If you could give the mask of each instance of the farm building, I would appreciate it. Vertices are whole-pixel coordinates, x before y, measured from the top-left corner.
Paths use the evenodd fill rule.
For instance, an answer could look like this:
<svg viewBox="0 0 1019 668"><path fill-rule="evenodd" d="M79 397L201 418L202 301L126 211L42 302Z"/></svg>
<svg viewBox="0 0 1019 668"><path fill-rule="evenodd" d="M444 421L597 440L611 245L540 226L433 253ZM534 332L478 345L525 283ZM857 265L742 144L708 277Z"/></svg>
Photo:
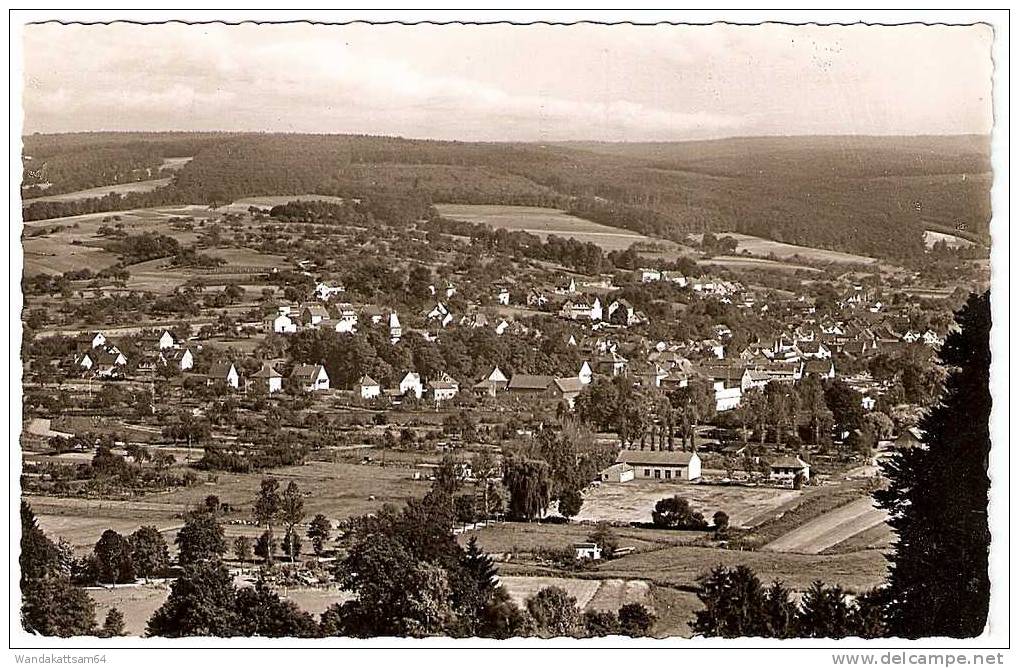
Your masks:
<svg viewBox="0 0 1019 668"><path fill-rule="evenodd" d="M294 368L290 376L290 380L298 386L308 392L330 390L330 381L325 368L321 365L298 364Z"/></svg>
<svg viewBox="0 0 1019 668"><path fill-rule="evenodd" d="M207 383L211 385L219 382L223 382L228 386L234 389L239 389L240 378L235 366L228 361L223 363L216 363L211 366L207 375Z"/></svg>
<svg viewBox="0 0 1019 668"><path fill-rule="evenodd" d="M678 451L624 450L618 454L616 464L628 464L634 471L634 477L638 479L683 480L693 480L701 477L701 460L696 453Z"/></svg>
<svg viewBox="0 0 1019 668"><path fill-rule="evenodd" d="M456 396L459 390L459 383L447 374L443 373L439 379L428 382L429 389L435 402L438 403L452 399Z"/></svg>
<svg viewBox="0 0 1019 668"><path fill-rule="evenodd" d="M404 396L409 393L414 395L419 400L422 396L424 390L420 375L413 372L407 372L400 382L398 387L399 395Z"/></svg>
<svg viewBox="0 0 1019 668"><path fill-rule="evenodd" d="M617 483L621 483L630 481L634 479L634 471L633 467L625 463L616 463L600 472L599 478L602 482Z"/></svg>
<svg viewBox="0 0 1019 668"><path fill-rule="evenodd" d="M805 483L809 479L810 471L809 465L797 456L783 456L775 459L770 465L770 477L772 480L785 481L793 480L797 474L802 474L802 478Z"/></svg>
<svg viewBox="0 0 1019 668"><path fill-rule="evenodd" d="M514 374L507 385L507 389L510 393L519 394L546 394L553 384L554 380L553 376L521 374Z"/></svg>

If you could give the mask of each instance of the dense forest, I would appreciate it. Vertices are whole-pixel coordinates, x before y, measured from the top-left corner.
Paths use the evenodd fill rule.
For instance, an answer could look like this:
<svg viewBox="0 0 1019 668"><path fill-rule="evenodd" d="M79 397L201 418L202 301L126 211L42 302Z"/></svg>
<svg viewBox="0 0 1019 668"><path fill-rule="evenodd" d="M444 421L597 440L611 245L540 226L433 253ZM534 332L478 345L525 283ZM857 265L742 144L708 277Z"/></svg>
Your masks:
<svg viewBox="0 0 1019 668"><path fill-rule="evenodd" d="M886 258L911 257L923 252L923 229L962 230L968 238L987 242L990 213L989 141L987 137L816 137L762 138L656 144L577 143L544 145L447 142L353 135L102 134L26 136L25 150L35 171L45 162L50 192L63 192L124 178L167 157L194 155L168 186L151 192L67 202L26 202L25 220L179 203L224 204L247 196L317 194L359 198L374 192L405 192L435 202L553 206L603 224L679 241L692 232L719 231L741 232L787 242Z"/></svg>

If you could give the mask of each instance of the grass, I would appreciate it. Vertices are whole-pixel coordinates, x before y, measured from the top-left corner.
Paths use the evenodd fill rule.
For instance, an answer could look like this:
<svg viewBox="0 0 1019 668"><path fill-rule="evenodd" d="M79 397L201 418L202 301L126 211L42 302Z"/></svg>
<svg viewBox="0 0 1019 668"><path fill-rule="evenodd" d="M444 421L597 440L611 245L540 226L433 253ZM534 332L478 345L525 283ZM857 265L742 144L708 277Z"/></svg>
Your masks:
<svg viewBox="0 0 1019 668"><path fill-rule="evenodd" d="M651 242L667 246L674 246L669 242L655 239L633 232L603 225L573 216L559 210L539 207L486 205L437 204L436 209L444 217L488 225L513 231L525 231L543 238L553 234L558 236L596 244L606 251L628 249L634 242Z"/></svg>
<svg viewBox="0 0 1019 668"><path fill-rule="evenodd" d="M514 522L503 522L460 535L460 542L465 545L472 537L476 537L481 548L489 553L516 553L529 552L541 548L567 548L578 542L586 542L594 527L590 524L549 524ZM645 551L692 542L700 538L702 533L617 527L613 529L619 537L620 547L633 547L638 551Z"/></svg>
<svg viewBox="0 0 1019 668"><path fill-rule="evenodd" d="M46 196L24 200L25 205L37 202L64 202L97 198L101 198L111 193L122 195L137 192L148 192L170 184L171 178L161 178L120 184L116 184L60 194Z"/></svg>
<svg viewBox="0 0 1019 668"><path fill-rule="evenodd" d="M878 262L875 258L836 251L784 243L763 238L734 232L718 232L716 236L728 236L738 241L737 254L746 251L753 256L772 256L784 260L800 258L813 262L859 264L872 264ZM702 235L693 235L697 237Z"/></svg>
<svg viewBox="0 0 1019 668"><path fill-rule="evenodd" d="M698 264L711 267L722 267L735 270L769 270L793 273L800 271L805 271L815 273L822 273L822 270L804 265L754 257L721 255L706 259L698 260Z"/></svg>
<svg viewBox="0 0 1019 668"><path fill-rule="evenodd" d="M693 507L709 519L716 511L721 510L729 514L731 526L749 526L754 518L771 511L798 497L800 493L792 490L761 487L720 486L646 481L633 481L625 483L605 483L586 492L582 509L575 519L579 521L650 522L652 518L651 514L656 502L663 498L679 494L688 499Z"/></svg>

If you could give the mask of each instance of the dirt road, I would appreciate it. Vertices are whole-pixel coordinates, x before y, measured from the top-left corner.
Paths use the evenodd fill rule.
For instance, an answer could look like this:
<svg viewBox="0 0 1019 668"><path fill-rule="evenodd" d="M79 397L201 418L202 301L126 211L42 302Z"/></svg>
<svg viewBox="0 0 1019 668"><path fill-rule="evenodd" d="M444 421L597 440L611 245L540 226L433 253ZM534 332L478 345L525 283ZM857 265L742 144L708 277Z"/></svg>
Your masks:
<svg viewBox="0 0 1019 668"><path fill-rule="evenodd" d="M869 497L865 497L836 509L812 520L783 535L761 549L774 552L795 552L807 554L816 554L853 536L887 520L887 513L883 510L876 508Z"/></svg>

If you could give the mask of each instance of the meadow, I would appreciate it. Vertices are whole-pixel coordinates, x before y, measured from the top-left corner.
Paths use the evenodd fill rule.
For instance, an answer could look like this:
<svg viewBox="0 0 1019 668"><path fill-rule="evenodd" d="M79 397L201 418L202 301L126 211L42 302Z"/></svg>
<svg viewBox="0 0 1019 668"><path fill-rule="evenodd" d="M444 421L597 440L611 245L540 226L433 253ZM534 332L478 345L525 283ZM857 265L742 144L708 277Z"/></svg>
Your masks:
<svg viewBox="0 0 1019 668"><path fill-rule="evenodd" d="M34 198L24 201L25 205L38 202L65 202L95 198L101 198L111 194L124 195L128 193L149 192L165 186L171 182L171 178L160 178L119 184L115 184L71 192Z"/></svg>
<svg viewBox="0 0 1019 668"><path fill-rule="evenodd" d="M793 260L799 259L811 262L853 264L873 264L879 262L875 258L837 251L790 244L745 234L733 232L718 232L716 236L729 236L737 241L737 253L747 253L752 256ZM702 235L691 235L699 240Z"/></svg>

